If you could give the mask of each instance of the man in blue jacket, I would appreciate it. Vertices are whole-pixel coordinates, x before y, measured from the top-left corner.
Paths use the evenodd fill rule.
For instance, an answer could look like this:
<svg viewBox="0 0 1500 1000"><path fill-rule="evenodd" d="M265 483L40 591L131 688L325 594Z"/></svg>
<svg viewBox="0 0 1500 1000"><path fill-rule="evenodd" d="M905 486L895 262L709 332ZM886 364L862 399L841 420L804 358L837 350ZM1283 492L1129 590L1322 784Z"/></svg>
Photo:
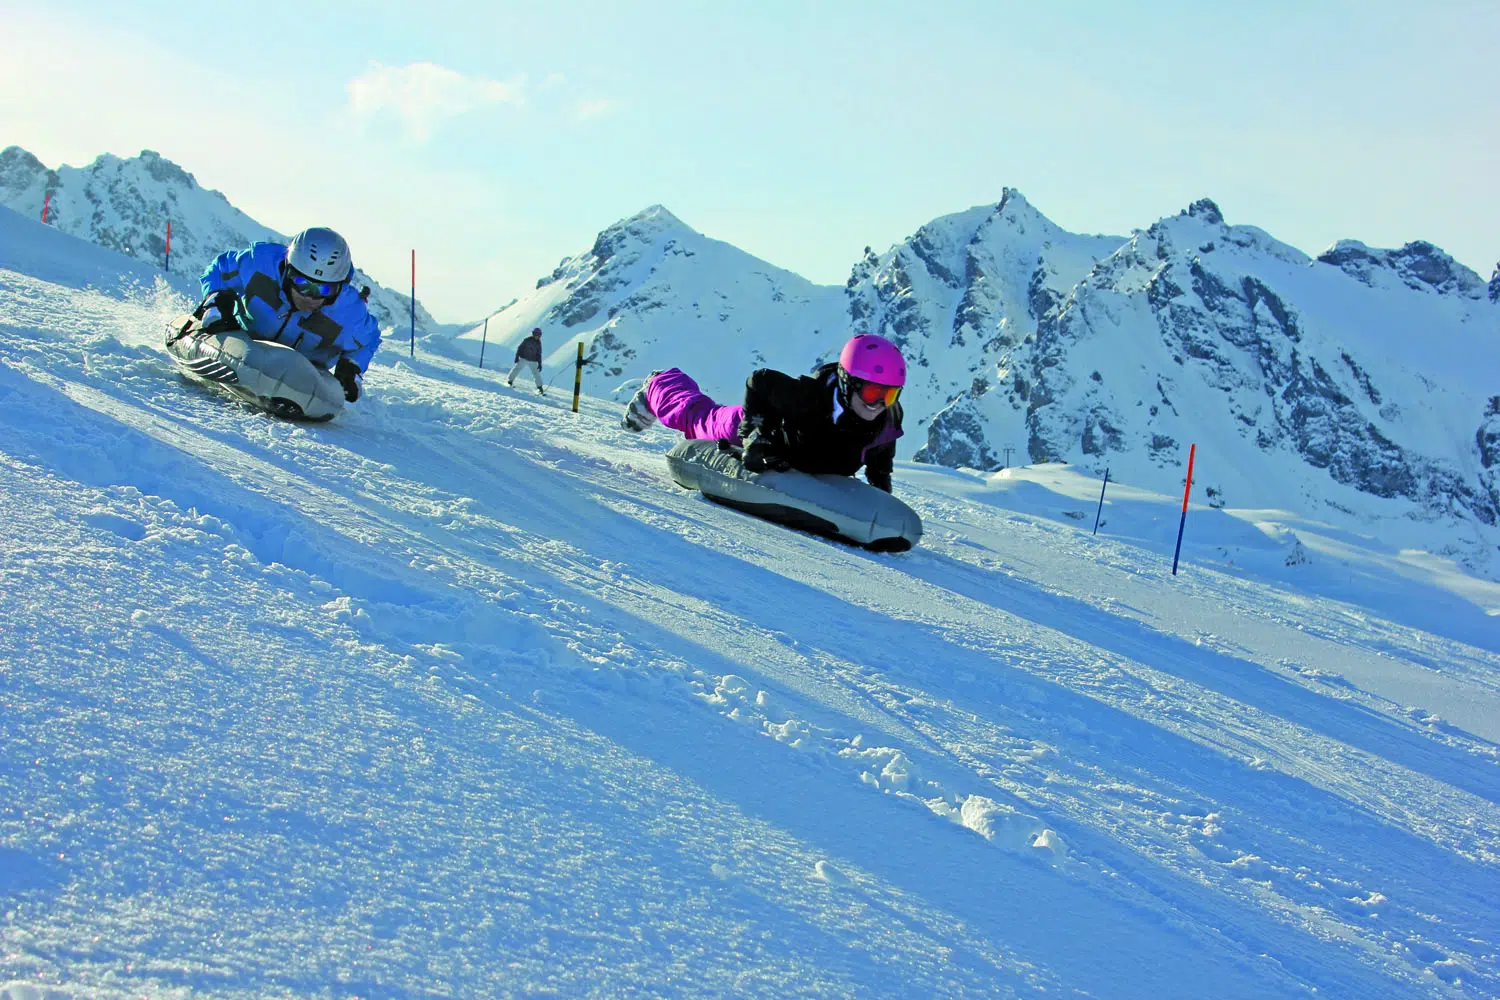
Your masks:
<svg viewBox="0 0 1500 1000"><path fill-rule="evenodd" d="M243 250L224 252L211 263L201 278L205 298L197 313L203 332L242 329L255 339L273 341L292 348L323 369L332 371L349 403L362 395L362 377L381 342L379 327L367 308L363 293L351 287L352 263L347 242L331 229L316 227L299 232L288 245L260 241Z"/></svg>

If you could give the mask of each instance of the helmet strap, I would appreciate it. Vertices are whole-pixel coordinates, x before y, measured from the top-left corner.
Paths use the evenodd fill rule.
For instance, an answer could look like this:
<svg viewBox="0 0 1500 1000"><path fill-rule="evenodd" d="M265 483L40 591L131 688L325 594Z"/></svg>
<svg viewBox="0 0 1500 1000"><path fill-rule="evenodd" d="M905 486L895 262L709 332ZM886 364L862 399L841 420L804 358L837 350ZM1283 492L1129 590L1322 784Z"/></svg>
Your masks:
<svg viewBox="0 0 1500 1000"><path fill-rule="evenodd" d="M836 381L838 396L841 407L847 409L850 405L852 395L849 382L849 374L840 363L836 368Z"/></svg>

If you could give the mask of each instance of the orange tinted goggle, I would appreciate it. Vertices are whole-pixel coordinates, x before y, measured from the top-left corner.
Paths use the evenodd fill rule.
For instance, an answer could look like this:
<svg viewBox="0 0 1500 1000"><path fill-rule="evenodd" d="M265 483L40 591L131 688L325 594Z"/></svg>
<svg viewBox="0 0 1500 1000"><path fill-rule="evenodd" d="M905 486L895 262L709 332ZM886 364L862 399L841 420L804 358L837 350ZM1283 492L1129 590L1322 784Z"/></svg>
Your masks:
<svg viewBox="0 0 1500 1000"><path fill-rule="evenodd" d="M873 406L882 403L887 406L894 405L901 392L901 387L884 385L851 377L849 381L851 391L867 404Z"/></svg>

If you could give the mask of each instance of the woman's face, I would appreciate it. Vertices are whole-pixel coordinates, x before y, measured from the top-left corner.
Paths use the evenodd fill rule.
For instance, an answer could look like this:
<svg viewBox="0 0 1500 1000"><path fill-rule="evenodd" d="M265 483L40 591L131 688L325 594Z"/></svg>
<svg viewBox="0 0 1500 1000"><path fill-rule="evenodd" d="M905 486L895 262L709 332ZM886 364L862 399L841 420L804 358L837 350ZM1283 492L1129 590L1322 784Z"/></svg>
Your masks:
<svg viewBox="0 0 1500 1000"><path fill-rule="evenodd" d="M860 418L867 421L875 420L885 411L886 405L882 400L873 404L867 403L857 394L853 394L848 407Z"/></svg>

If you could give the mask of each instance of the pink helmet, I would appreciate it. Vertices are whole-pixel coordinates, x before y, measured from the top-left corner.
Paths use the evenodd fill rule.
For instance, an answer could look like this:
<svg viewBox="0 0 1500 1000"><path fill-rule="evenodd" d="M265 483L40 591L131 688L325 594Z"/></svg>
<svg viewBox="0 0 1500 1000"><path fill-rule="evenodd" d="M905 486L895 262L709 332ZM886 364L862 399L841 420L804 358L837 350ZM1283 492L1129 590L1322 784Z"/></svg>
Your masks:
<svg viewBox="0 0 1500 1000"><path fill-rule="evenodd" d="M840 353L839 364L843 371L859 379L884 385L897 387L904 386L906 375L906 364L900 351L894 344L882 337L869 334L862 334L854 337L846 343Z"/></svg>

